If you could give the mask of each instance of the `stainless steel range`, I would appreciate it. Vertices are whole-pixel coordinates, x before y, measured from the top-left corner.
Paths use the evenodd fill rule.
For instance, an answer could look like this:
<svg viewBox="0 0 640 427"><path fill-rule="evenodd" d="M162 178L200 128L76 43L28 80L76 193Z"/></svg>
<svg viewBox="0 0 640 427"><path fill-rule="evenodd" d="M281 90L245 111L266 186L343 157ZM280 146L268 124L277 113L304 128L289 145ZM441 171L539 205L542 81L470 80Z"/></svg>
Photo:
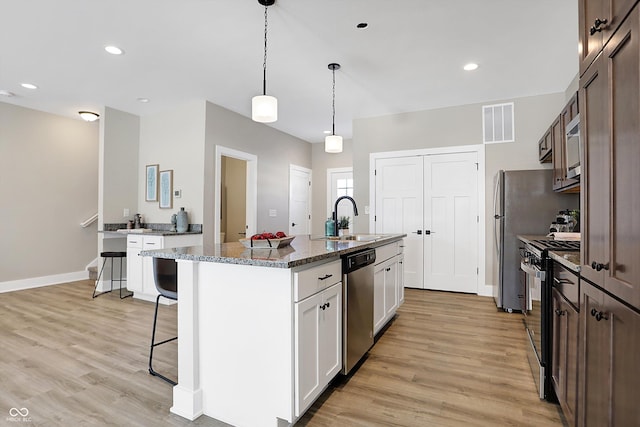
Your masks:
<svg viewBox="0 0 640 427"><path fill-rule="evenodd" d="M551 296L552 282L546 278L552 278L551 268L552 264L548 254L549 250L568 251L580 251L580 241L561 241L542 238L538 239L527 239L521 238L525 245L520 250L521 263L520 268L522 292L525 296L522 308L526 330L531 346L528 356L534 379L541 399L554 400L551 381L551 375L552 307Z"/></svg>

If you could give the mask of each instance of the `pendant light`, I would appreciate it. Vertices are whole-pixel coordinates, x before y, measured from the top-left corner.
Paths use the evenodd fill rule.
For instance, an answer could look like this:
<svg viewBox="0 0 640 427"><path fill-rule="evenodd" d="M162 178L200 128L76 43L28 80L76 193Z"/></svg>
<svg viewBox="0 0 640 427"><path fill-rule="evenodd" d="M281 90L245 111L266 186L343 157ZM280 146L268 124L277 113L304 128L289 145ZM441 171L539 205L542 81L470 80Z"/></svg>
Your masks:
<svg viewBox="0 0 640 427"><path fill-rule="evenodd" d="M264 19L265 17L264 36L264 49L263 72L263 94L252 98L252 119L257 122L266 123L276 122L277 118L277 100L275 97L266 95L266 74L267 52L267 30L268 26L267 11L268 7L274 4L276 0L257 0L261 5L265 6Z"/></svg>
<svg viewBox="0 0 640 427"><path fill-rule="evenodd" d="M340 69L340 65L336 63L332 63L328 65L329 70L331 70L333 74L332 99L332 134L325 137L325 152L330 153L341 153L343 149L343 140L342 136L335 135L335 70Z"/></svg>

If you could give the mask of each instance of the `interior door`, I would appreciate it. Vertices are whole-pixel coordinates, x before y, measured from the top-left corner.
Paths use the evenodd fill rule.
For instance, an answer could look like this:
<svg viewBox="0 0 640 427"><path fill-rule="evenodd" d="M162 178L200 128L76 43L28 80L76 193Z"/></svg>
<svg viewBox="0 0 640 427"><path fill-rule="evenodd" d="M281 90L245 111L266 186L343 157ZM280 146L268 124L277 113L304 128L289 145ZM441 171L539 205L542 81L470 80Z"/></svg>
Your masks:
<svg viewBox="0 0 640 427"><path fill-rule="evenodd" d="M404 240L404 250L405 286L412 288L423 288L423 272L424 264L422 235L423 227L423 156L418 156L378 159L375 163L375 201L376 205L375 233L402 233L408 235Z"/></svg>
<svg viewBox="0 0 640 427"><path fill-rule="evenodd" d="M424 263L424 281L426 289L473 293L477 293L478 267L478 213L477 152L431 155L424 157Z"/></svg>
<svg viewBox="0 0 640 427"><path fill-rule="evenodd" d="M310 217L311 208L310 204L311 196L311 170L297 166L291 165L290 170L289 219L289 235L305 235L310 234Z"/></svg>

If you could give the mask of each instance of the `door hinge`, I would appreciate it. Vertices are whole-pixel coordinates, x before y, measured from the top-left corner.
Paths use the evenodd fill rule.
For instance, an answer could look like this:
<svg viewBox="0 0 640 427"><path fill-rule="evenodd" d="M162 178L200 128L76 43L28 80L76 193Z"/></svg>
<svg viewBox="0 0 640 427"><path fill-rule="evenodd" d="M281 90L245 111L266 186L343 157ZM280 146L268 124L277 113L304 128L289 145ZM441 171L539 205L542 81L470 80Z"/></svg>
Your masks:
<svg viewBox="0 0 640 427"><path fill-rule="evenodd" d="M310 182L309 180L308 185L311 186L311 181Z"/></svg>
<svg viewBox="0 0 640 427"><path fill-rule="evenodd" d="M374 169L374 176L377 176L377 169Z"/></svg>
<svg viewBox="0 0 640 427"><path fill-rule="evenodd" d="M476 170L479 170L479 163L476 162L475 164L476 166Z"/></svg>
<svg viewBox="0 0 640 427"><path fill-rule="evenodd" d="M477 215L477 221L479 224L479 215Z"/></svg>
<svg viewBox="0 0 640 427"><path fill-rule="evenodd" d="M476 274L479 275L479 267L477 267L476 270Z"/></svg>
<svg viewBox="0 0 640 427"><path fill-rule="evenodd" d="M377 216L375 214L374 216L374 222L378 221L377 220Z"/></svg>
<svg viewBox="0 0 640 427"><path fill-rule="evenodd" d="M310 220L311 219L311 215L308 215L308 219Z"/></svg>

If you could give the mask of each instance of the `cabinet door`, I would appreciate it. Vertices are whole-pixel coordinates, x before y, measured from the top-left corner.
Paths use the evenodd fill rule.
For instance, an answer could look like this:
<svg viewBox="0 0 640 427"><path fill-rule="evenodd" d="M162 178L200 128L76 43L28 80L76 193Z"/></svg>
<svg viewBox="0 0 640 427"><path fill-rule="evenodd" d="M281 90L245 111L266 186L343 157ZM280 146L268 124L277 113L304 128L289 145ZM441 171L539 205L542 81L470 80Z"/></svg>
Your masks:
<svg viewBox="0 0 640 427"><path fill-rule="evenodd" d="M611 360L610 353L610 331L606 321L598 321L595 315L601 312L605 312L604 303L604 294L599 290L586 282L582 282L581 291L581 305L580 310L582 323L581 342L581 379L579 409L580 418L577 425L599 427L608 426L609 404L610 397L609 370Z"/></svg>
<svg viewBox="0 0 640 427"><path fill-rule="evenodd" d="M561 140L559 145L562 153L561 163L557 166L561 168L562 183L562 187L570 187L574 186L580 182L579 179L573 178L567 178L566 138L566 126L571 120L577 116L578 112L578 94L576 93L569 101L561 113L560 118L559 131ZM556 164L554 159L554 170L555 172ZM554 147L554 154L555 152L555 145Z"/></svg>
<svg viewBox="0 0 640 427"><path fill-rule="evenodd" d="M301 415L315 399L321 390L320 369L320 314L322 302L322 294L318 293L294 305L295 317L295 335L296 339L295 364L295 416Z"/></svg>
<svg viewBox="0 0 640 427"><path fill-rule="evenodd" d="M373 309L374 325L374 334L378 332L382 327L384 323L385 317L385 263L383 263L375 266L374 275L374 305Z"/></svg>
<svg viewBox="0 0 640 427"><path fill-rule="evenodd" d="M142 281L142 293L154 297L158 295L158 292L155 285L155 281L153 271L153 259L150 257L143 257L142 264L143 264ZM162 236L145 236L143 239L143 250L163 249L164 240Z"/></svg>
<svg viewBox="0 0 640 427"><path fill-rule="evenodd" d="M610 92L611 156L611 167L610 221L610 249L608 255L602 262L605 266L605 289L635 307L640 308L640 223L640 133L640 41L640 7L636 7L632 13L623 23L605 48L604 55L608 62Z"/></svg>
<svg viewBox="0 0 640 427"><path fill-rule="evenodd" d="M561 116L558 116L552 124L551 127L551 137L553 148L553 189L556 190L563 188L566 175L565 168L566 163L565 159L564 138L563 139L564 129L562 125Z"/></svg>
<svg viewBox="0 0 640 427"><path fill-rule="evenodd" d="M566 399L566 365L568 337L567 336L567 318L563 298L555 288L552 291L552 346L552 370L551 375L552 383L559 401L562 402Z"/></svg>
<svg viewBox="0 0 640 427"><path fill-rule="evenodd" d="M610 329L611 333L611 388L612 392L610 413L611 417L609 425L622 426L640 426L640 406L638 402L637 388L640 381L640 370L637 363L640 359L640 313L636 312L623 304L608 296L605 300L608 318L602 318L603 326ZM603 367L606 372L607 367Z"/></svg>
<svg viewBox="0 0 640 427"><path fill-rule="evenodd" d="M322 300L320 318L320 383L322 388L328 384L342 368L342 283L338 283L322 292Z"/></svg>
<svg viewBox="0 0 640 427"><path fill-rule="evenodd" d="M581 252L581 275L594 283L603 285L604 273L591 267L599 263L604 264L608 253L609 197L609 127L608 118L609 106L608 102L607 63L604 57L600 56L585 75L581 76L579 97L581 116L580 131L583 144L583 149L581 165L582 169L581 226L582 237Z"/></svg>
<svg viewBox="0 0 640 427"><path fill-rule="evenodd" d="M552 153L551 135L550 130L548 130L540 140L538 144L539 148L539 159L540 163L545 163L553 161L551 157Z"/></svg>
<svg viewBox="0 0 640 427"><path fill-rule="evenodd" d="M565 312L567 333L566 358L564 365L566 374L565 379L565 396L563 410L568 422L569 426L575 425L575 419L577 412L578 363L579 347L578 343L579 329L579 313L571 305L564 301L564 308Z"/></svg>
<svg viewBox="0 0 640 427"><path fill-rule="evenodd" d="M398 300L398 307L404 303L404 291L405 293L404 284L404 255L397 255L398 263L398 278L397 282Z"/></svg>
<svg viewBox="0 0 640 427"><path fill-rule="evenodd" d="M385 268L384 287L384 291L385 295L384 300L385 308L384 306L385 318L388 319L394 314L397 309L398 305L397 278L398 264L396 259L394 256L387 264Z"/></svg>
<svg viewBox="0 0 640 427"><path fill-rule="evenodd" d="M142 257L139 257L140 249L136 248L127 248L127 289L134 292L142 292L143 288L142 280L143 262Z"/></svg>

